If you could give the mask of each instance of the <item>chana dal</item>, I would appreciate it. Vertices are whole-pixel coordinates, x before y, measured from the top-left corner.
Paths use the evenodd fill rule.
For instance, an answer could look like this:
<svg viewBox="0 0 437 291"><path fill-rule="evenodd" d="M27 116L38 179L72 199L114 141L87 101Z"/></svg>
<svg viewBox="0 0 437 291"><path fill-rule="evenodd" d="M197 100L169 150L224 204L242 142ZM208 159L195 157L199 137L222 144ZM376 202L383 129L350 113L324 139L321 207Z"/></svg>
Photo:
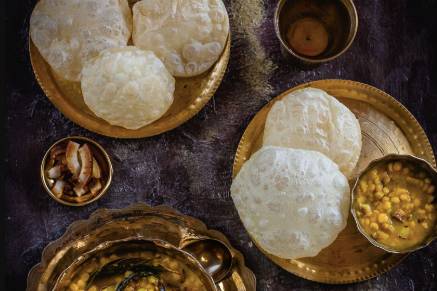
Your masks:
<svg viewBox="0 0 437 291"><path fill-rule="evenodd" d="M408 162L397 161L376 166L361 177L358 186L355 190L355 200L353 205L360 225L363 230L379 243L395 250L405 250L419 245L432 233L436 220L436 215L434 199L435 186L427 173Z"/></svg>

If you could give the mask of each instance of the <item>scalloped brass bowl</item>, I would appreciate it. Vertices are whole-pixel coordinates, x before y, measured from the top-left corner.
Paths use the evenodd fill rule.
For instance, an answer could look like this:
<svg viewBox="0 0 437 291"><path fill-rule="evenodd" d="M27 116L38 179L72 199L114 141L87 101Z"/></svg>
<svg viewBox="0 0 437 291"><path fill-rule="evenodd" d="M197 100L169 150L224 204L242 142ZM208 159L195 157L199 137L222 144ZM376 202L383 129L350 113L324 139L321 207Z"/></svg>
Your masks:
<svg viewBox="0 0 437 291"><path fill-rule="evenodd" d="M42 160L40 168L40 175L42 184L47 193L56 201L62 204L69 206L83 206L91 203L99 199L106 193L110 186L112 182L113 170L112 164L109 156L104 148L99 144L95 141L89 138L78 136L70 136L61 139L52 144L46 152ZM88 143L91 148L94 157L98 162L102 170L103 186L99 193L88 200L81 202L71 202L58 197L52 192L49 186L45 175L47 162L49 156L51 151L55 146L63 144L67 144L71 140L76 141L80 143Z"/></svg>
<svg viewBox="0 0 437 291"><path fill-rule="evenodd" d="M72 272L89 257L93 257L97 253L107 253L111 247L124 248L124 242L136 244L134 241L139 241L143 248L156 248L162 251L177 255L182 259L190 260L197 257L189 246L207 239L217 240L229 249L233 263L226 276L216 283L215 289L210 287L211 280L199 275L205 282L206 291L256 291L256 281L253 272L245 266L244 258L242 254L231 246L229 241L222 233L207 228L205 224L192 217L186 216L166 206L151 207L145 204L135 204L126 208L120 209L97 209L87 220L80 220L72 223L61 237L44 248L42 255L41 262L33 267L29 273L27 281L27 291L35 291L58 290L63 288L53 288L65 281L61 278L61 274L66 281L70 273L67 268ZM197 272L209 271L203 265L201 258L188 264ZM127 245L128 250L139 248Z"/></svg>
<svg viewBox="0 0 437 291"><path fill-rule="evenodd" d="M360 233L373 245L387 252L402 254L409 253L424 248L437 238L437 223L431 226L432 230L428 236L421 243L409 248L401 249L396 249L378 242L367 233L361 225L357 216L355 204L356 200L356 190L363 176L376 167L390 162L403 161L407 161L428 174L434 185L437 185L437 170L427 161L412 155L390 154L381 158L373 160L369 164L357 177L351 192L351 213L355 221L357 227ZM431 195L437 196L437 190ZM437 199L433 200L434 207L436 204ZM433 211L436 211L435 206Z"/></svg>
<svg viewBox="0 0 437 291"><path fill-rule="evenodd" d="M166 242L158 239L145 239L134 236L123 239L111 241L106 241L97 246L93 249L83 254L73 261L63 272L59 277L53 288L55 290L67 290L72 282L76 282L78 277L86 273L98 271L97 270L103 266L99 266L95 269L89 270L93 265L103 261L107 263L121 259L146 259L141 256L147 255L147 261L152 260L167 268L173 266L171 270L177 269L176 266L183 268L186 277L182 280L196 291L200 289L192 285L202 286L201 290L208 291L218 291L212 278L202 266L192 255L185 251L177 248ZM67 262L69 257L64 257Z"/></svg>

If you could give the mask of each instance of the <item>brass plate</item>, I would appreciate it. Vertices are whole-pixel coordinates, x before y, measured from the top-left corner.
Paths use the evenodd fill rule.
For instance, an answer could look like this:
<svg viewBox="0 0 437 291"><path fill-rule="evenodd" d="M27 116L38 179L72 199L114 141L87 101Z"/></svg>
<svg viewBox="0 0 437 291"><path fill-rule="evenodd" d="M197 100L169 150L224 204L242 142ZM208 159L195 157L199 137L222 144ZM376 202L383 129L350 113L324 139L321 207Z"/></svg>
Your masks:
<svg viewBox="0 0 437 291"><path fill-rule="evenodd" d="M118 138L139 138L157 135L175 128L187 121L200 111L212 97L215 93L221 82L226 70L230 55L230 35L229 35L223 52L219 59L210 70L198 76L187 78L176 78L176 86L174 96L174 101L169 110L158 120L148 125L136 130L130 130L122 127L110 125L109 123L95 115L84 103L79 82L72 82L63 80L56 75L40 54L29 36L29 50L32 67L36 78L41 88L52 103L68 118L77 124L91 131L107 136Z"/></svg>
<svg viewBox="0 0 437 291"><path fill-rule="evenodd" d="M160 240L179 248L187 241L193 241L206 237L217 239L229 247L234 261L230 274L215 286L221 291L256 291L256 280L252 271L245 266L244 258L242 254L231 246L227 238L220 232L208 229L205 224L195 218L183 215L168 207L164 206L151 207L145 204L136 204L126 208L117 210L99 209L92 214L89 219L76 221L70 225L62 237L46 246L42 253L41 262L32 268L27 279L27 291L34 291L51 290L58 278L66 268L80 256L89 251L94 249L103 243L135 237L139 239L152 240Z"/></svg>
<svg viewBox="0 0 437 291"><path fill-rule="evenodd" d="M412 154L427 160L435 167L436 163L430 143L424 131L412 114L401 104L389 95L378 89L362 83L345 80L321 80L300 85L289 90L276 97L258 112L247 127L239 143L233 166L233 176L234 178L246 160L261 147L266 117L275 100L279 100L292 91L307 87L313 87L323 89L347 106L358 118L361 126L363 142L361 155L354 176L350 181L351 184L358 173L368 165L370 161L390 153L407 154ZM289 272L306 279L323 283L342 284L366 280L386 272L406 257L406 254L394 254L388 253L372 245L358 230L352 216L349 215L347 227L339 235L333 244L323 250L316 257L291 260L282 259L267 253L258 246L272 261Z"/></svg>

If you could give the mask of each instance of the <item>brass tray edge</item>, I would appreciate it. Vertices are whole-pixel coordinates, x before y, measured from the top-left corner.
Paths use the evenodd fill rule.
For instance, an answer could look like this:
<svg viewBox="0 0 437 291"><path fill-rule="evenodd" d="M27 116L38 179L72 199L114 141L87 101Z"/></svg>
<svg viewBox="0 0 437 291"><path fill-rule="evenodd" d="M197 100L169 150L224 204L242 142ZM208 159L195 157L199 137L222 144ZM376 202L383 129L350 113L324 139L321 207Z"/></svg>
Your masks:
<svg viewBox="0 0 437 291"><path fill-rule="evenodd" d="M222 65L223 69L217 72L217 78L213 80L214 82L210 88L209 93L202 98L199 98L200 102L194 102L186 107L188 114L184 116L180 116L186 111L179 112L175 119L175 123L169 126L166 130L149 134L136 135L134 134L128 134L124 136L113 135L104 132L97 127L88 125L79 118L74 117L74 113L69 109L65 110L61 110L61 107L52 95L51 91L47 89L41 80L38 70L35 65L35 61L31 50L38 50L31 38L28 34L28 51L33 73L37 82L44 93L56 109L66 118L76 124L90 131L101 135L119 139L137 139L155 136L174 129L191 119L200 112L203 108L215 94L221 83L227 70L230 57L231 41L231 32L229 32L225 47L220 58L224 58ZM213 66L209 69L212 70ZM210 82L211 78L207 81Z"/></svg>

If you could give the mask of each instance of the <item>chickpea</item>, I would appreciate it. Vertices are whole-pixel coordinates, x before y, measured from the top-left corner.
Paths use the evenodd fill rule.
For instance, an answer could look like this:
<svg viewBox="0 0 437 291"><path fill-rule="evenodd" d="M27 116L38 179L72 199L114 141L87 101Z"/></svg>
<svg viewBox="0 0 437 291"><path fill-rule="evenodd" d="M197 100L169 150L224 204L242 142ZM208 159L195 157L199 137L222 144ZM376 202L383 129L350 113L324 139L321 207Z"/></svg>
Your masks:
<svg viewBox="0 0 437 291"><path fill-rule="evenodd" d="M383 202L386 202L390 200L391 199L387 196L384 196L382 199Z"/></svg>
<svg viewBox="0 0 437 291"><path fill-rule="evenodd" d="M382 213L378 215L378 222L380 223L384 223L388 222L389 218L387 215L388 214Z"/></svg>
<svg viewBox="0 0 437 291"><path fill-rule="evenodd" d="M395 204L399 204L400 203L400 199L397 197L392 197L391 200L391 202Z"/></svg>
<svg viewBox="0 0 437 291"><path fill-rule="evenodd" d="M357 202L360 204L362 204L366 202L366 201L365 197L361 196L357 198Z"/></svg>
<svg viewBox="0 0 437 291"><path fill-rule="evenodd" d="M393 171L393 163L389 163L387 166L388 171L391 172Z"/></svg>
<svg viewBox="0 0 437 291"><path fill-rule="evenodd" d="M404 169L403 167L402 174L407 175L410 173L410 169L406 167Z"/></svg>
<svg viewBox="0 0 437 291"><path fill-rule="evenodd" d="M370 224L370 228L371 230L375 230L375 231L379 229L379 227L377 223L373 222L371 223Z"/></svg>
<svg viewBox="0 0 437 291"><path fill-rule="evenodd" d="M390 183L391 180L390 175L389 177L388 175L383 178L383 182L386 186L389 182Z"/></svg>
<svg viewBox="0 0 437 291"><path fill-rule="evenodd" d="M388 187L383 187L383 189L382 189L385 194L388 194L390 191Z"/></svg>
<svg viewBox="0 0 437 291"><path fill-rule="evenodd" d="M429 198L428 196L426 200L427 202L428 203L432 203L434 201L434 197L433 196L429 196Z"/></svg>
<svg viewBox="0 0 437 291"><path fill-rule="evenodd" d="M388 239L389 235L386 233L382 231L377 231L376 236L379 239L384 240Z"/></svg>
<svg viewBox="0 0 437 291"><path fill-rule="evenodd" d="M425 210L428 212L432 212L434 209L434 205L430 204L426 204L425 206Z"/></svg>
<svg viewBox="0 0 437 291"><path fill-rule="evenodd" d="M381 183L377 183L375 187L376 189L374 190L378 191L382 191L383 189L383 185Z"/></svg>
<svg viewBox="0 0 437 291"><path fill-rule="evenodd" d="M378 200L382 198L384 195L384 193L380 191L379 191L375 193L375 198L379 199Z"/></svg>
<svg viewBox="0 0 437 291"><path fill-rule="evenodd" d="M75 283L71 283L69 286L70 290L75 291L79 290L79 288Z"/></svg>
<svg viewBox="0 0 437 291"><path fill-rule="evenodd" d="M434 185L430 185L432 186L429 186L426 192L428 194L433 194L435 190L435 186Z"/></svg>
<svg viewBox="0 0 437 291"><path fill-rule="evenodd" d="M402 164L399 162L395 162L393 165L393 170L397 172L400 171L401 171L402 167Z"/></svg>
<svg viewBox="0 0 437 291"><path fill-rule="evenodd" d="M407 194L401 194L400 196L400 200L406 202L412 201L411 200L411 199L409 195Z"/></svg>
<svg viewBox="0 0 437 291"><path fill-rule="evenodd" d="M369 183L368 188L368 189L370 192L374 192L376 188L376 185L373 183Z"/></svg>
<svg viewBox="0 0 437 291"><path fill-rule="evenodd" d="M98 291L97 287L95 286L93 286L89 288L88 291Z"/></svg>
<svg viewBox="0 0 437 291"><path fill-rule="evenodd" d="M372 178L376 178L378 175L378 171L375 169L374 169L370 172L370 175Z"/></svg>
<svg viewBox="0 0 437 291"><path fill-rule="evenodd" d="M412 210L414 208L414 204L412 203L407 203L406 202L405 207L407 210Z"/></svg>
<svg viewBox="0 0 437 291"><path fill-rule="evenodd" d="M371 208L369 204L362 204L361 206L360 204L360 209L363 210L366 215L370 215L372 212Z"/></svg>
<svg viewBox="0 0 437 291"><path fill-rule="evenodd" d="M430 184L431 182L432 181L428 178L425 178L424 180L425 184Z"/></svg>
<svg viewBox="0 0 437 291"><path fill-rule="evenodd" d="M88 281L89 277L90 277L88 273L84 272L85 273L81 274L80 278L82 279L80 280L86 281L84 282Z"/></svg>
<svg viewBox="0 0 437 291"><path fill-rule="evenodd" d="M392 205L389 201L385 201L383 204L383 209L386 210L390 210L392 206ZM386 198L385 196L384 198Z"/></svg>
<svg viewBox="0 0 437 291"><path fill-rule="evenodd" d="M421 224L423 228L428 229L429 227L428 223L426 222L422 222Z"/></svg>
<svg viewBox="0 0 437 291"><path fill-rule="evenodd" d="M407 189L399 187L398 186L395 190L397 194L398 195L405 194L409 194L409 191Z"/></svg>
<svg viewBox="0 0 437 291"><path fill-rule="evenodd" d="M363 180L363 181L360 182L360 187L361 191L366 192L368 187L367 182Z"/></svg>
<svg viewBox="0 0 437 291"><path fill-rule="evenodd" d="M382 226L383 229L391 233L395 231L395 230L394 226L388 223L383 223Z"/></svg>
<svg viewBox="0 0 437 291"><path fill-rule="evenodd" d="M86 283L87 282L81 279L79 279L76 283L79 288L82 289L84 286L85 288Z"/></svg>
<svg viewBox="0 0 437 291"><path fill-rule="evenodd" d="M420 199L416 198L414 200L414 206L419 207L421 203Z"/></svg>
<svg viewBox="0 0 437 291"><path fill-rule="evenodd" d="M359 220L361 225L366 226L368 226L370 224L370 220L366 218L362 219Z"/></svg>

